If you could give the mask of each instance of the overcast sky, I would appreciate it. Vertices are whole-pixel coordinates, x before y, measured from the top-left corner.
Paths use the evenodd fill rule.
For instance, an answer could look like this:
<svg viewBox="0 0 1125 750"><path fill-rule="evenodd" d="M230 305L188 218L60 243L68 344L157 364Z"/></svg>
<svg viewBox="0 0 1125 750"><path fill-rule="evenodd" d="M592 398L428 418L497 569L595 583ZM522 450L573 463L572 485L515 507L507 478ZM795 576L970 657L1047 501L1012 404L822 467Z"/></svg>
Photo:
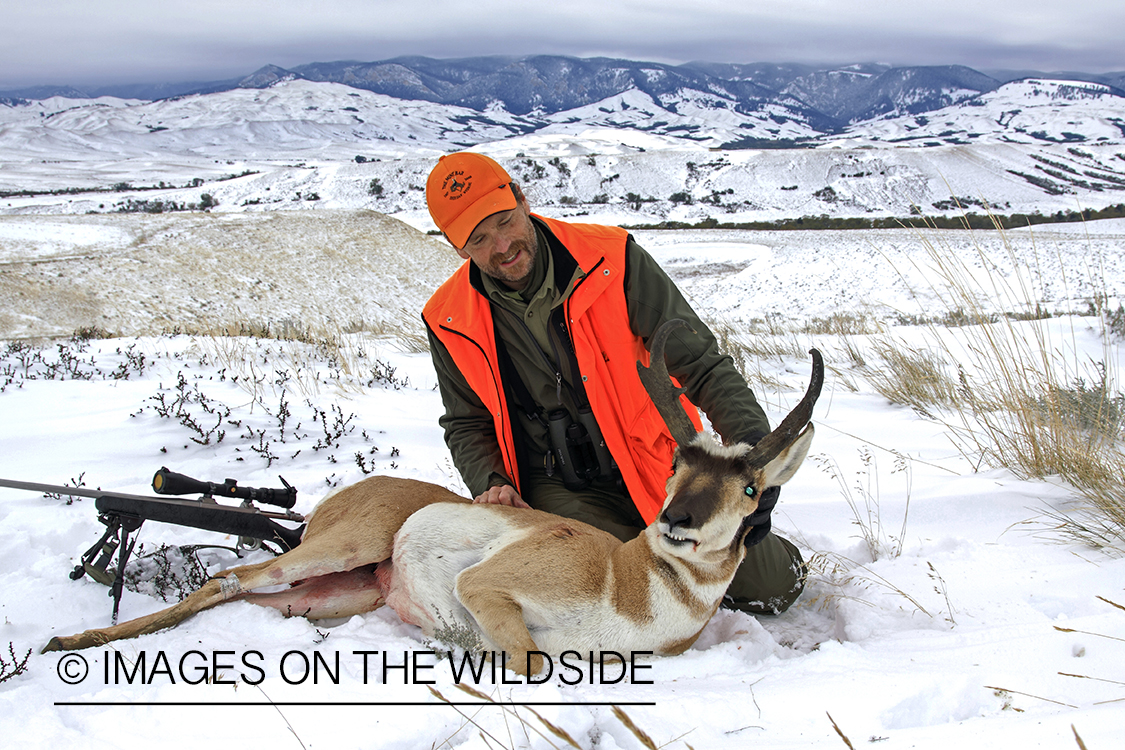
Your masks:
<svg viewBox="0 0 1125 750"><path fill-rule="evenodd" d="M878 62L900 65L961 64L980 69L1022 69L1100 72L1125 70L1125 2L1118 0L775 0L765 4L756 0L569 0L549 3L538 0L190 0L5 0L0 17L0 90L40 84L86 85L219 80L244 76L268 63L288 67L316 61L379 60L407 54L447 58L483 55L563 54L583 57L606 56L671 63L699 60L726 62L796 62L822 64Z"/></svg>

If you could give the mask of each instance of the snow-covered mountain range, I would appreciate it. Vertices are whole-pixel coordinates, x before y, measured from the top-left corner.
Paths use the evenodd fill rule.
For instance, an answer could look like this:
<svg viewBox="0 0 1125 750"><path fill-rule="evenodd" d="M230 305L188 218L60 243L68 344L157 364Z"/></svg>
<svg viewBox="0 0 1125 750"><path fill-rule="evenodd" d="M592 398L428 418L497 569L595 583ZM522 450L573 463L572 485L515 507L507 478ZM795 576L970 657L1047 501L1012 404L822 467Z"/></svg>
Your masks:
<svg viewBox="0 0 1125 750"><path fill-rule="evenodd" d="M159 99L57 96L0 100L0 213L174 209L203 204L222 210L296 207L373 208L427 227L421 189L436 154L473 147L499 158L528 187L538 206L553 206L557 215L589 215L624 223L768 220L796 216L903 216L957 211L960 206L990 206L1001 212L1052 212L1121 204L1125 185L1125 92L1113 86L1122 76L1102 76L1107 82L1028 78L1005 82L964 67L894 68L862 66L826 71L793 66L663 65L623 61L536 57L440 61L417 57L379 63L324 63L286 70L270 66L240 81L197 87L201 91Z"/></svg>
<svg viewBox="0 0 1125 750"><path fill-rule="evenodd" d="M670 105L680 97L694 98L691 92L709 94L749 113L772 104L823 133L888 113L913 114L935 110L1017 79L1042 78L1099 83L1125 90L1125 71L1101 74L1006 71L981 72L959 65L898 67L876 64L821 68L806 65L693 63L676 65L607 58L581 58L540 55L515 58L502 56L455 59L404 57L374 62L320 62L285 69L270 64L245 77L224 81L105 86L84 89L45 86L0 93L6 99L93 98L110 95L117 98L153 100L198 93L214 93L239 88L265 88L285 79L340 83L401 99L447 104L483 111L499 106L512 113L548 115L591 105L635 89Z"/></svg>

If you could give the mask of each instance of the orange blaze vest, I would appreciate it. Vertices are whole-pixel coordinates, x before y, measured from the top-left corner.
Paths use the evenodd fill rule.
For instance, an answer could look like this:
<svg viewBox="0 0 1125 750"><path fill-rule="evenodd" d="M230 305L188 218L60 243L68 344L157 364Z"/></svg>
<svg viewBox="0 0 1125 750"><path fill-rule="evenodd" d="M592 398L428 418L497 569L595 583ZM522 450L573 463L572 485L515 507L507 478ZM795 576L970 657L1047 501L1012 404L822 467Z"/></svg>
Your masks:
<svg viewBox="0 0 1125 750"><path fill-rule="evenodd" d="M637 375L636 361L649 365L650 357L640 337L631 332L624 288L627 231L615 227L568 223L537 216L569 251L585 274L564 303L565 318L591 408L609 449L618 464L630 496L646 523L651 523L663 507L675 443ZM463 376L490 412L508 475L519 489L519 475L509 409L499 369L491 307L487 299L470 286L469 260L432 295L423 312L424 320L450 354ZM697 430L702 429L697 410L682 396L683 403Z"/></svg>

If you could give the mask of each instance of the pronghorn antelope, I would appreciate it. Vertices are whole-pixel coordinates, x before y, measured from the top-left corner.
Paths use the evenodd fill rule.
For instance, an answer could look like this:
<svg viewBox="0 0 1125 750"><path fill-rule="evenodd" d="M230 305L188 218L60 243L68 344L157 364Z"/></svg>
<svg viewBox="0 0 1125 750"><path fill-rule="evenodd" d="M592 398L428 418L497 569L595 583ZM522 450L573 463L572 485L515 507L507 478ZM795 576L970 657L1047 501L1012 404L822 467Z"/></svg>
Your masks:
<svg viewBox="0 0 1125 750"><path fill-rule="evenodd" d="M692 645L717 608L745 553L743 542L762 491L790 480L806 456L813 436L810 418L823 381L823 362L814 348L812 380L801 403L767 436L755 445L721 445L708 434L696 433L668 376L662 350L675 320L653 335L651 369L638 365L643 380L679 447L662 514L639 536L626 543L583 523L533 510L473 503L440 487L419 481L388 477L371 477L325 498L313 514L300 546L272 560L224 571L176 606L126 623L51 640L44 650L78 649L165 629L204 609L231 599L242 599L313 619L350 616L388 605L429 636L448 625L474 630L485 651L504 652L512 671L537 673L543 668L543 653L604 651L679 654ZM276 593L252 594L252 590L282 583L292 587Z"/></svg>

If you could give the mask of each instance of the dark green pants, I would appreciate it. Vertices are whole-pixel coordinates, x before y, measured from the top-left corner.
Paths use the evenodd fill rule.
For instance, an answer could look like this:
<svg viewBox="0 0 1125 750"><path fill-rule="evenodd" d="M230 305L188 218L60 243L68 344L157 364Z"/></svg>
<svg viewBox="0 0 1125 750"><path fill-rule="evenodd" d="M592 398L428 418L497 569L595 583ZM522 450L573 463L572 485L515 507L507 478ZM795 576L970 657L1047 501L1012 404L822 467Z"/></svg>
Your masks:
<svg viewBox="0 0 1125 750"><path fill-rule="evenodd" d="M747 554L728 589L722 606L755 614L776 614L784 611L797 599L803 588L805 568L801 555L791 542L771 533L763 541L747 550ZM581 491L567 490L558 477L547 477L544 471L532 469L522 483L522 498L534 508L584 522L608 532L625 542L633 538L645 528L644 520L631 501L615 482L595 483Z"/></svg>

